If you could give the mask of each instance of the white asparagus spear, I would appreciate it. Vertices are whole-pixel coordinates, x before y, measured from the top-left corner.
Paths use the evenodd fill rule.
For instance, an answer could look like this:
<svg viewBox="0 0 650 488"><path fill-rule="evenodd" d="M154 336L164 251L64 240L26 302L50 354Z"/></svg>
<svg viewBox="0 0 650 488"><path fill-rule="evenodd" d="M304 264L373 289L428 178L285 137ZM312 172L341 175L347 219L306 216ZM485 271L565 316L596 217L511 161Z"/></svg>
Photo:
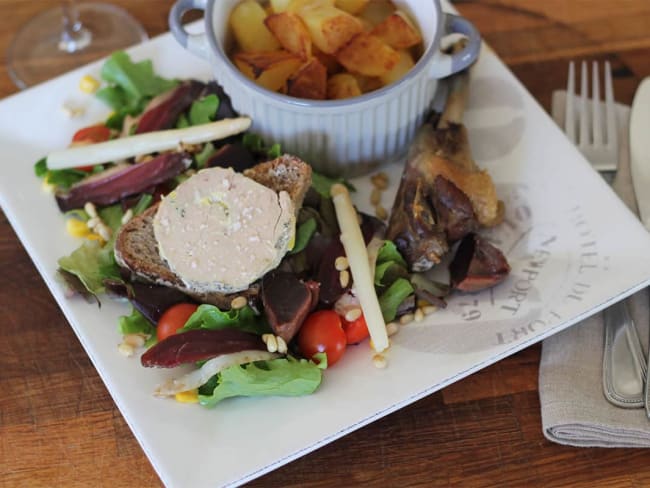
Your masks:
<svg viewBox="0 0 650 488"><path fill-rule="evenodd" d="M367 250L365 244L354 207L347 189L344 185L336 183L332 186L331 191L332 198L341 232L340 238L346 254L357 294L366 322L375 351L380 353L389 346L385 323L374 287L373 274L370 268Z"/></svg>
<svg viewBox="0 0 650 488"><path fill-rule="evenodd" d="M251 126L251 119L247 117L227 119L182 129L175 129L146 133L112 140L105 142L73 147L50 153L47 158L47 165L49 169L61 169L106 163L146 154L174 149L181 143L196 144L222 139L243 132Z"/></svg>

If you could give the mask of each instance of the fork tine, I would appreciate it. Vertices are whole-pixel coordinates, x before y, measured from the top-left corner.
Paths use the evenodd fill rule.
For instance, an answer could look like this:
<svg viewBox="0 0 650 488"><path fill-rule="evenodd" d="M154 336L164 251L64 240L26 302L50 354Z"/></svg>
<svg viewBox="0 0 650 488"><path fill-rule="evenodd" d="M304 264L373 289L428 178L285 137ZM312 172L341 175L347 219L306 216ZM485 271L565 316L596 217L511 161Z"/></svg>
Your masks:
<svg viewBox="0 0 650 488"><path fill-rule="evenodd" d="M618 147L618 133L616 115L616 111L613 92L613 88L611 68L609 61L605 62L605 97L606 119L606 140L608 146Z"/></svg>
<svg viewBox="0 0 650 488"><path fill-rule="evenodd" d="M581 84L580 103L579 128L578 145L582 147L590 143L589 136L589 124L588 99L588 77L587 64L584 60L581 64Z"/></svg>
<svg viewBox="0 0 650 488"><path fill-rule="evenodd" d="M576 127L575 120L575 66L572 60L569 65L569 71L567 85L565 107L565 119L564 124L565 134L574 145L576 141L575 128Z"/></svg>
<svg viewBox="0 0 650 488"><path fill-rule="evenodd" d="M595 60L592 65L592 138L594 145L598 147L601 146L603 139L603 130L601 118L601 103L600 96L599 75L598 64Z"/></svg>

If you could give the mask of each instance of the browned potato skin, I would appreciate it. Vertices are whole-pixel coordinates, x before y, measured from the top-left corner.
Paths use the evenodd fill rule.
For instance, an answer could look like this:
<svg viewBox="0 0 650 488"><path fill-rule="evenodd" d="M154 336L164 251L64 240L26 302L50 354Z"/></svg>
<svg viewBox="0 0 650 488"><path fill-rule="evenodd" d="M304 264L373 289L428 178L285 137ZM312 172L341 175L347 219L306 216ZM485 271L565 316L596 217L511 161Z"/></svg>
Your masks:
<svg viewBox="0 0 650 488"><path fill-rule="evenodd" d="M363 93L355 77L348 73L341 73L331 76L327 81L327 99L343 99L350 98L362 95Z"/></svg>
<svg viewBox="0 0 650 488"><path fill-rule="evenodd" d="M377 37L366 33L360 33L355 37L337 53L336 58L348 71L372 77L379 77L385 75L392 70L399 60L399 53L385 43Z"/></svg>
<svg viewBox="0 0 650 488"><path fill-rule="evenodd" d="M406 49L417 45L421 43L422 39L418 31L405 16L405 14L396 12L390 15L381 23L374 27L371 33L384 41L390 46L396 49Z"/></svg>
<svg viewBox="0 0 650 488"><path fill-rule="evenodd" d="M231 59L243 74L264 88L299 98L316 99L337 99L354 97L379 89L402 78L412 67L421 54L421 35L411 20L395 7L391 0L258 0L242 0L239 15L230 15L230 29L238 28L241 34L235 37L245 41L248 49L239 44L231 53ZM269 43L264 41L265 36L270 37Z"/></svg>
<svg viewBox="0 0 650 488"><path fill-rule="evenodd" d="M334 54L351 39L357 34L363 31L363 25L360 20L344 11L323 3L315 3L302 6L295 11L305 24L311 36L313 44L326 54Z"/></svg>
<svg viewBox="0 0 650 488"><path fill-rule="evenodd" d="M382 87L383 86L395 82L403 78L413 67L415 63L412 56L408 50L400 50L399 53L400 58L392 70L380 77Z"/></svg>
<svg viewBox="0 0 650 488"><path fill-rule="evenodd" d="M303 60L309 59L312 53L312 43L310 35L302 20L297 15L290 12L284 12L276 14L272 14L267 17L264 22L266 26L277 39L284 49L299 56Z"/></svg>
<svg viewBox="0 0 650 488"><path fill-rule="evenodd" d="M233 57L236 66L248 77L265 88L274 91L283 91L290 76L297 71L303 61L297 55L281 50L278 51L244 52L237 52Z"/></svg>
<svg viewBox="0 0 650 488"><path fill-rule="evenodd" d="M335 56L324 53L314 46L313 45L312 53L314 57L318 58L319 61L326 67L328 75L332 75L340 72L344 70L340 63L336 60Z"/></svg>
<svg viewBox="0 0 650 488"><path fill-rule="evenodd" d="M295 74L290 77L287 83L287 94L299 98L322 100L326 98L327 92L327 71L324 65L318 59L314 57L302 66L299 69Z"/></svg>
<svg viewBox="0 0 650 488"><path fill-rule="evenodd" d="M366 7L370 0L335 0L335 6L351 14L356 15L358 14Z"/></svg>

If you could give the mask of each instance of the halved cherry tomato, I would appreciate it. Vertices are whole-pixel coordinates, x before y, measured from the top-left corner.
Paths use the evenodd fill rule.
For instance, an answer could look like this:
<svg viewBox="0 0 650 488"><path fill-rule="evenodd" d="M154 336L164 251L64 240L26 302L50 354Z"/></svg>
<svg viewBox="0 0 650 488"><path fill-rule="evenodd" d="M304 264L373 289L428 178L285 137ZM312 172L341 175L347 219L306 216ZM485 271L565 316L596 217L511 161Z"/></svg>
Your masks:
<svg viewBox="0 0 650 488"><path fill-rule="evenodd" d="M78 143L83 142L94 143L103 142L109 140L111 133L109 128L102 124L99 124L87 127L78 130L74 135L72 139L72 143Z"/></svg>
<svg viewBox="0 0 650 488"><path fill-rule="evenodd" d="M346 345L346 336L343 330L340 317L332 310L324 310L310 314L301 327L298 336L298 344L302 353L305 357L311 359L316 353L325 353L327 358L328 367L336 363L342 356L345 351Z"/></svg>
<svg viewBox="0 0 650 488"><path fill-rule="evenodd" d="M198 305L190 303L179 303L167 309L160 318L157 325L157 339L160 341L176 333L178 329L183 327L191 315L195 312L198 307Z"/></svg>
<svg viewBox="0 0 650 488"><path fill-rule="evenodd" d="M77 145L95 143L104 142L110 139L111 133L109 128L102 124L86 127L79 130L73 135L72 141L73 145ZM76 169L84 171L91 171L94 166L90 165L88 166L83 166Z"/></svg>
<svg viewBox="0 0 650 488"><path fill-rule="evenodd" d="M344 319L342 321L342 327L345 333L348 345L351 344L356 344L360 342L369 337L369 332L365 318L362 314L359 318L353 321L349 322Z"/></svg>

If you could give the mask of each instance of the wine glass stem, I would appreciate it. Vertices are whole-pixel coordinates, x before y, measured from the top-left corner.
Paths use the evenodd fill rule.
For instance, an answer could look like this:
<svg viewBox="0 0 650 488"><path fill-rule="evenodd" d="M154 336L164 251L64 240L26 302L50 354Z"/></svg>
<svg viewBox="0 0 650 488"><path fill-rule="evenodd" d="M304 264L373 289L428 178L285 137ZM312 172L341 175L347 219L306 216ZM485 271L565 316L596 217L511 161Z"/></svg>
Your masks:
<svg viewBox="0 0 650 488"><path fill-rule="evenodd" d="M61 51L72 53L80 51L89 45L92 39L92 34L81 22L79 18L79 14L75 4L74 0L65 0L62 4L63 15L62 22L62 31L58 46Z"/></svg>

